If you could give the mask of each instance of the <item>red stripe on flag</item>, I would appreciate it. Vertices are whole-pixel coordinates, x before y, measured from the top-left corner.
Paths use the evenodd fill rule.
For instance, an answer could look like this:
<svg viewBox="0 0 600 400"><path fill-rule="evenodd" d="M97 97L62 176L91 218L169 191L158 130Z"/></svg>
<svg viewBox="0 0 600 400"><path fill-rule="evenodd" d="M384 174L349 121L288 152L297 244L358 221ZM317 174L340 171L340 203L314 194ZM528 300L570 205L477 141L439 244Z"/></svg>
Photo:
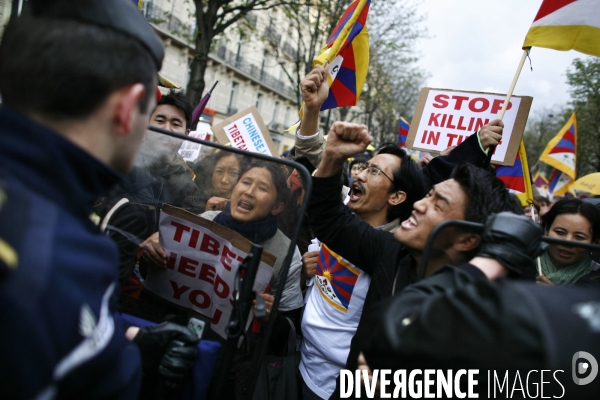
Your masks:
<svg viewBox="0 0 600 400"><path fill-rule="evenodd" d="M544 0L534 20L534 22L570 4L578 0Z"/></svg>

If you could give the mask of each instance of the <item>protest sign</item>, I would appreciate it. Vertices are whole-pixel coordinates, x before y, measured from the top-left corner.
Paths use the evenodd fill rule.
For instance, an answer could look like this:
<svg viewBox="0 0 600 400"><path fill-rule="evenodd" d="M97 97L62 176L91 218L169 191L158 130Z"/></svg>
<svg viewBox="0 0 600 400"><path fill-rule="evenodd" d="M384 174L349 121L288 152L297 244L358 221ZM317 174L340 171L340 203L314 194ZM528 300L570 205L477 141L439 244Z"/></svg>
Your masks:
<svg viewBox="0 0 600 400"><path fill-rule="evenodd" d="M498 117L506 96L501 94L470 92L442 89L423 88L421 92L406 143L406 147L420 150L434 152L440 152L448 147L458 145L468 137L479 130L485 125ZM492 158L492 163L513 166L515 161L533 98L528 96L513 96L503 119L504 126L502 139Z"/></svg>
<svg viewBox="0 0 600 400"><path fill-rule="evenodd" d="M191 162L195 162L199 158L202 151L202 146L201 144L189 141L184 141L181 146L178 152L182 157L185 161ZM211 130L210 124L203 122L199 122L195 131L190 132L188 136L194 138L204 140L210 140Z"/></svg>
<svg viewBox="0 0 600 400"><path fill-rule="evenodd" d="M251 242L237 233L214 222L173 206L163 205L159 222L160 242L167 255L167 264L165 268L150 268L144 287L157 295L180 306L191 309L211 319L211 328L222 337L226 338L225 330L230 318L233 306L235 279L239 264L250 251ZM263 250L261 260L253 287L256 292L264 292L272 276L276 257L270 253Z"/></svg>
<svg viewBox="0 0 600 400"><path fill-rule="evenodd" d="M277 150L268 130L261 117L256 107L253 106L230 117L213 127L212 131L219 142L223 144L230 143L234 147L243 150L260 153L271 156L277 156Z"/></svg>

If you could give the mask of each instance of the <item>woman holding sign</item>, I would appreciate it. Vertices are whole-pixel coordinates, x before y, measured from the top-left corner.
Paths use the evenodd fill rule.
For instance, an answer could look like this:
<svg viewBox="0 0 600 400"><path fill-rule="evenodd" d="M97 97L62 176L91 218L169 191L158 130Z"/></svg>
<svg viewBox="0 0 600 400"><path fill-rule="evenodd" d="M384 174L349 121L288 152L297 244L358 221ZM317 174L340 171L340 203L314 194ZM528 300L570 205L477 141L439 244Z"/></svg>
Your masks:
<svg viewBox="0 0 600 400"><path fill-rule="evenodd" d="M560 239L586 243L596 243L600 235L600 214L594 205L585 202L579 199L560 199L542 218L542 225L546 235ZM538 282L551 285L565 285L582 284L594 286L600 286L600 266L589 258L589 251L585 249L553 244L549 246L547 251L540 257L543 274L538 277Z"/></svg>
<svg viewBox="0 0 600 400"><path fill-rule="evenodd" d="M287 171L277 164L260 161L255 161L241 177L232 190L231 199L222 212L216 211L208 211L201 215L237 232L254 243L262 245L266 250L278 257L273 267L273 277L270 283L270 294L262 294L267 304L267 314L270 314L270 304L279 284L279 273L288 248L290 241L278 228L278 217L282 212L290 197L290 190L287 183ZM303 304L300 282L301 256L296 247L280 303L279 310L285 312L301 308Z"/></svg>
<svg viewBox="0 0 600 400"><path fill-rule="evenodd" d="M259 294L265 301L267 317L276 319L267 354L281 356L285 353L291 328L289 323L294 323L297 333L299 329L299 312L303 305L303 300L300 284L300 274L302 262L300 252L296 246L286 281L282 284L279 279L282 265L290 245L290 240L278 228L278 219L291 198L291 192L287 182L288 171L278 164L261 161L255 161L241 177L233 189L230 201L222 212L208 211L201 215L235 231L254 243L262 245L265 250L276 256L276 261L273 267L273 275L270 282L270 293ZM252 375L249 370L252 364L253 350L249 353L242 353L238 355L232 378L236 398L241 398L251 385L249 381ZM284 285L277 315L270 315L275 293L280 284ZM250 333L246 337L252 349L256 338Z"/></svg>

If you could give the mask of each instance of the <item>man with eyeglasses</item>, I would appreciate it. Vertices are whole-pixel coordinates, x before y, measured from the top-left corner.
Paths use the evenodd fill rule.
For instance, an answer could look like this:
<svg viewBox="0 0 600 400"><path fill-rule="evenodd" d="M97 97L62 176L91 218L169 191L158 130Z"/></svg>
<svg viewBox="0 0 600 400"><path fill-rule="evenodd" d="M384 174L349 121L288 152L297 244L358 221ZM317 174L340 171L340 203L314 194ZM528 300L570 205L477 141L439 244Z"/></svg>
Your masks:
<svg viewBox="0 0 600 400"><path fill-rule="evenodd" d="M335 389L335 381L340 369L344 368L350 349L350 344L358 326L374 271L373 267L347 260L345 254L327 246L329 242L317 232L316 236L325 243L319 251L307 252L303 257L305 275L312 279L306 284L313 287L308 294L302 322L303 341L300 369L304 382L304 396L309 399L328 398ZM409 219L414 203L424 197L432 184L448 179L454 166L463 159L479 166L484 165L487 156L479 147L477 135L473 135L448 156L435 158L422 169L401 149L395 144L381 146L371 160L360 165L358 173L351 185L347 205L357 218L377 230L393 233L399 226L401 221ZM310 153L320 164L316 174L320 174L321 167L333 163L342 165L347 158L365 151L355 146L355 153L346 152L334 161L334 152L323 151L323 161L313 156L319 152L311 151L306 143L317 140L322 134L318 128L320 107L327 98L329 91L326 78L326 68L318 66L300 82L304 103L302 122L296 143L297 151ZM480 132L484 145L497 144L501 134L501 127L489 125ZM312 196L321 196L316 186ZM327 146L332 147L328 139Z"/></svg>

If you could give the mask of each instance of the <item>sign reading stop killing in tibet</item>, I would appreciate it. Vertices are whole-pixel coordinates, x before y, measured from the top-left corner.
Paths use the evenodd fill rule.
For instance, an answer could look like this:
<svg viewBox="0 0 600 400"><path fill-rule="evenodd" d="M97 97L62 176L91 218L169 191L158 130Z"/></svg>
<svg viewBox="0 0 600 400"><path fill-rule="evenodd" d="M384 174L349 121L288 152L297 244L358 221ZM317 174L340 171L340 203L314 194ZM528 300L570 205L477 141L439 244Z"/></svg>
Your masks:
<svg viewBox="0 0 600 400"><path fill-rule="evenodd" d="M498 118L506 96L501 94L470 92L441 89L424 88L421 92L406 143L406 147L419 150L438 153L451 146L456 146L460 144L468 137L477 132L486 124ZM512 96L507 110L503 119L504 126L502 138L492 158L492 163L504 165L513 165L517 154L533 98L528 96Z"/></svg>
<svg viewBox="0 0 600 400"><path fill-rule="evenodd" d="M161 211L159 223L160 241L167 255L167 264L165 268L150 268L144 287L157 295L180 306L191 309L211 319L211 329L226 339L225 329L229 321L233 306L233 300L236 295L235 288L236 273L240 263L250 251L251 242L237 233L214 222L172 206L164 205ZM271 253L263 251L253 288L257 292L261 293L265 291L273 273L272 267L276 259Z"/></svg>

